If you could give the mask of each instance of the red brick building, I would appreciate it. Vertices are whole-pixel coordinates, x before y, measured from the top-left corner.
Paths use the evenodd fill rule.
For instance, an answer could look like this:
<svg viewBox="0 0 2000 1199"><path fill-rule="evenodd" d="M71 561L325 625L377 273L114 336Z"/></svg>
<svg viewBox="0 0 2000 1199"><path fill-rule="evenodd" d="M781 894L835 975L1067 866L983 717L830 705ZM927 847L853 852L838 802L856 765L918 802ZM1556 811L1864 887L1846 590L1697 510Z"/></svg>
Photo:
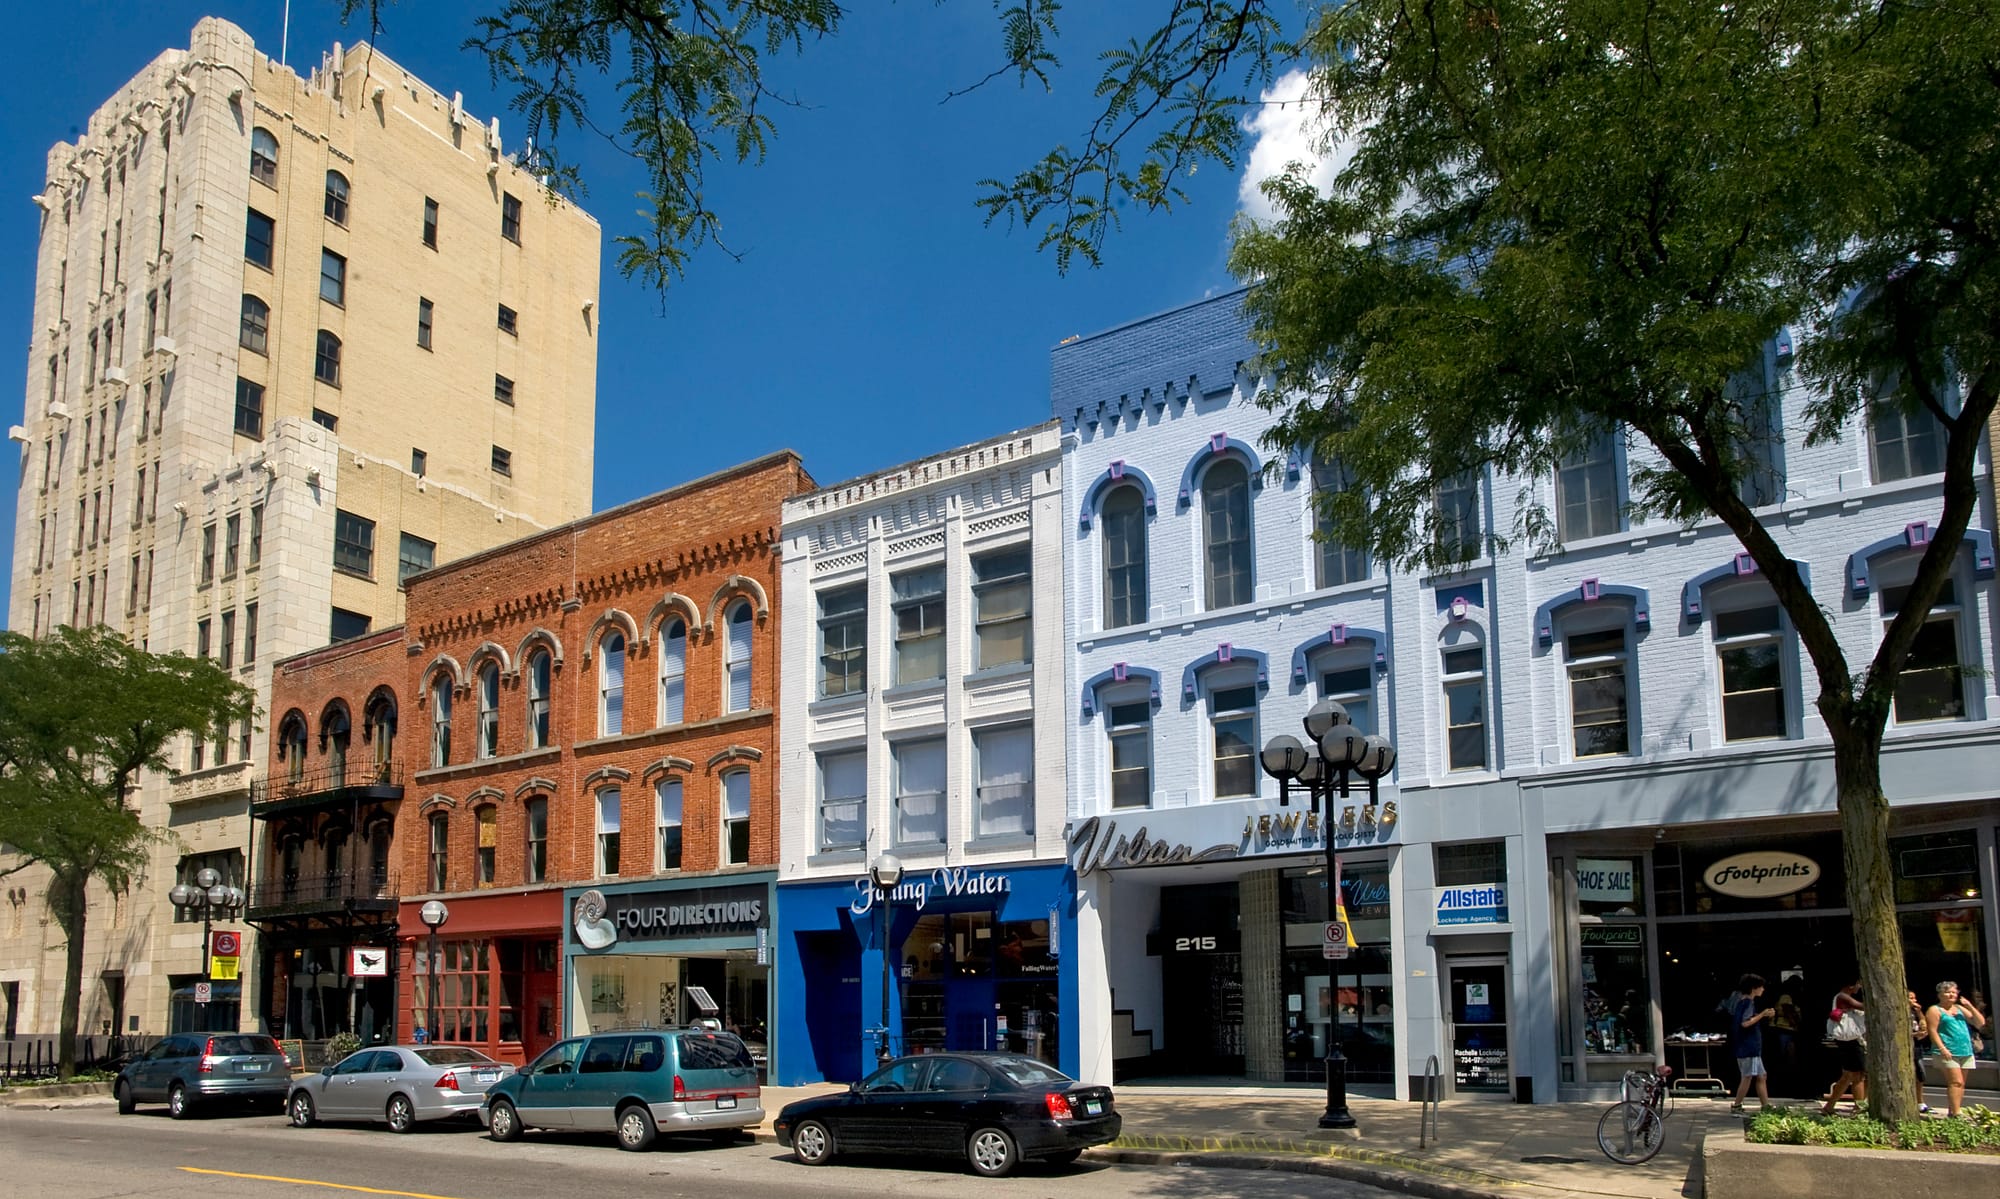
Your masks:
<svg viewBox="0 0 2000 1199"><path fill-rule="evenodd" d="M555 1038L591 1027L672 1023L711 1013L751 1030L766 1024L769 989L756 947L768 926L777 857L778 566L775 555L781 502L814 487L796 455L785 451L408 578L406 626L281 663L273 781L304 762L300 785L333 770L326 714L338 699L352 713L384 708L356 658L394 672L386 725L366 725L368 750L391 746L377 826L390 830L383 874L393 904L395 1035L470 1044L505 1060L524 1061ZM434 898L447 907L434 962L420 911ZM588 945L568 927L577 907L606 916ZM339 786L300 792L356 807L349 765ZM335 986L366 991L371 984L342 976Z"/></svg>

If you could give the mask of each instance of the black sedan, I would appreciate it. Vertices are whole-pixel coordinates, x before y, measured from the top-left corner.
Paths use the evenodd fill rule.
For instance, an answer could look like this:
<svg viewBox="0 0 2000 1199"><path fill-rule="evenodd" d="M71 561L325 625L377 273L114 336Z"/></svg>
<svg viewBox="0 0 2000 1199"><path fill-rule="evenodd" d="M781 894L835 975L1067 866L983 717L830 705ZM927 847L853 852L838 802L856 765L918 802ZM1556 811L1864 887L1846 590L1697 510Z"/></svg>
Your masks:
<svg viewBox="0 0 2000 1199"><path fill-rule="evenodd" d="M792 1102L781 1111L773 1125L778 1140L806 1165L824 1165L838 1153L917 1153L965 1157L975 1172L992 1178L1007 1175L1023 1160L1068 1164L1086 1148L1116 1139L1122 1124L1110 1088L1081 1084L1036 1059L1005 1053L922 1054L894 1060L844 1092Z"/></svg>

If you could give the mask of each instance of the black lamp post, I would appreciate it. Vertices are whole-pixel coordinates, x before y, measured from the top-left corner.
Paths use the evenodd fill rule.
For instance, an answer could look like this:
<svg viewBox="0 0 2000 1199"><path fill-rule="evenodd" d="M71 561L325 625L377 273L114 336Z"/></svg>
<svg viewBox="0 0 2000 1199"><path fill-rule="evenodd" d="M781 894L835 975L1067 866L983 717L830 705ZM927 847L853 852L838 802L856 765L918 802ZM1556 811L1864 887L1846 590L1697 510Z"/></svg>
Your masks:
<svg viewBox="0 0 2000 1199"><path fill-rule="evenodd" d="M1348 798L1352 778L1357 775L1367 782L1371 804L1375 799L1379 780L1390 772L1396 759L1396 748L1382 736L1362 734L1353 724L1345 708L1333 700L1321 700L1305 716L1303 726L1318 753L1287 734L1273 737L1259 756L1264 770L1280 782L1280 805L1288 805L1291 786L1304 786L1311 804L1321 806L1329 893L1326 919L1333 920L1340 899L1332 889L1338 876L1334 800ZM1338 1045L1339 1012L1337 974L1326 1057L1327 1109L1318 1122L1322 1129L1349 1129L1357 1125L1347 1106L1347 1062Z"/></svg>
<svg viewBox="0 0 2000 1199"><path fill-rule="evenodd" d="M223 884L220 872L211 867L204 867L195 872L194 885L176 884L169 892L170 902L178 908L200 910L203 922L202 945L203 959L201 979L208 983L212 965L211 955L212 940L211 931L212 919L218 911L226 919L245 904L247 898L238 887ZM201 1031L207 1031L211 1022L209 1005L201 1005Z"/></svg>
<svg viewBox="0 0 2000 1199"><path fill-rule="evenodd" d="M438 991L439 975L438 940L439 930L448 920L449 908L442 900L431 900L423 904L419 912L420 920L428 928L429 1002L429 1026L427 1040L435 1045L439 1039L440 1025L439 1021L440 999Z"/></svg>
<svg viewBox="0 0 2000 1199"><path fill-rule="evenodd" d="M870 878L876 892L881 911L882 928L880 942L883 965L880 1036L878 1047L878 1063L886 1063L892 1059L890 1028L890 998L893 985L895 964L889 941L893 933L892 898L895 887L899 884L903 869L900 859L894 854L886 851L877 856L870 868Z"/></svg>

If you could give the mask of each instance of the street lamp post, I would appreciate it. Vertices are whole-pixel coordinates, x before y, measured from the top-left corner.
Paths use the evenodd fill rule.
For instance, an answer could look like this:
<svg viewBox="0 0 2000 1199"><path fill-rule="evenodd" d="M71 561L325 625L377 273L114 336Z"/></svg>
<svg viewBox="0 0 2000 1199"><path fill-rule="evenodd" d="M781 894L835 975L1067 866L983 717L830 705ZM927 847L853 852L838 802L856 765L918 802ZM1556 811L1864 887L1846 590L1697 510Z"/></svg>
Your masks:
<svg viewBox="0 0 2000 1199"><path fill-rule="evenodd" d="M420 920L428 928L429 1002L427 1039L432 1043L438 1043L440 1004L438 989L439 977L438 942L439 930L448 920L449 908L442 900L431 900L423 904L419 912Z"/></svg>
<svg viewBox="0 0 2000 1199"><path fill-rule="evenodd" d="M876 891L881 910L882 926L880 944L883 966L880 1036L878 1044L878 1062L885 1063L892 1059L890 1032L890 996L894 981L894 960L889 942L893 932L892 898L895 887L899 884L903 869L900 859L894 853L882 852L870 866L870 879Z"/></svg>
<svg viewBox="0 0 2000 1199"><path fill-rule="evenodd" d="M1352 778L1358 774L1367 783L1371 805L1376 797L1379 780L1390 772L1396 759L1396 748L1384 737L1363 734L1353 724L1344 707L1333 700L1321 700L1305 716L1303 726L1317 753L1290 735L1274 736L1259 755L1263 770L1280 781L1280 805L1288 805L1291 786L1304 786L1310 803L1321 806L1329 892L1327 919L1332 920L1340 897L1332 890L1338 877L1334 800L1348 798ZM1348 1108L1346 1090L1347 1062L1338 1045L1339 1010L1337 976L1326 1057L1327 1108L1318 1123L1322 1129L1353 1129L1357 1123Z"/></svg>
<svg viewBox="0 0 2000 1199"><path fill-rule="evenodd" d="M203 867L196 872L193 886L184 883L175 885L169 892L170 902L179 909L196 909L201 912L203 925L201 979L208 983L212 965L212 919L219 910L225 920L246 903L246 897L240 888L222 883L222 873L211 867ZM210 1013L208 1005L199 1005L201 1009L201 1031L209 1031Z"/></svg>

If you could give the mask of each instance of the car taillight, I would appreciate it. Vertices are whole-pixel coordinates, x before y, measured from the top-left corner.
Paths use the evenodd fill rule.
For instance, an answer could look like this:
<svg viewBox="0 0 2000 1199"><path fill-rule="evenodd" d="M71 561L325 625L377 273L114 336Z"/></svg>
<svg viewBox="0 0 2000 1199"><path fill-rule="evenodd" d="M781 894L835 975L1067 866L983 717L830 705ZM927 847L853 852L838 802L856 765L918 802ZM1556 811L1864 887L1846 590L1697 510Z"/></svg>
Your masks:
<svg viewBox="0 0 2000 1199"><path fill-rule="evenodd" d="M680 1101L686 1098L686 1088L682 1077L676 1074L673 1079L673 1093L675 1101Z"/></svg>
<svg viewBox="0 0 2000 1199"><path fill-rule="evenodd" d="M460 1090L457 1078L454 1072L446 1072L438 1078L434 1084L434 1088L456 1092Z"/></svg>
<svg viewBox="0 0 2000 1199"><path fill-rule="evenodd" d="M1047 1109L1052 1118L1058 1120L1066 1120L1073 1119L1073 1112L1069 1102L1064 1094L1058 1093L1048 1093L1045 1097Z"/></svg>
<svg viewBox="0 0 2000 1199"><path fill-rule="evenodd" d="M202 1058L198 1067L198 1073L208 1073L213 1072L214 1064L212 1059L214 1042L214 1037L209 1037L205 1043Z"/></svg>

